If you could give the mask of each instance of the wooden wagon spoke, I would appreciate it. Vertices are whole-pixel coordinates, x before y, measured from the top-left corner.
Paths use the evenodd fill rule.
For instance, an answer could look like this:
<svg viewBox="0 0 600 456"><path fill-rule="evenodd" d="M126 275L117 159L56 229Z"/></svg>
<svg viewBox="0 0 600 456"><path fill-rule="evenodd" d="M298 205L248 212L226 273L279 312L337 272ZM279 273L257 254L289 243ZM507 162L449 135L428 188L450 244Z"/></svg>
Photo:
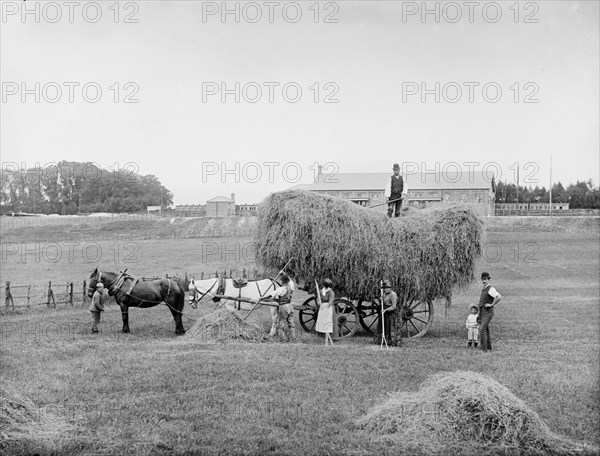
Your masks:
<svg viewBox="0 0 600 456"><path fill-rule="evenodd" d="M410 324L414 327L417 332L417 333L421 331L416 327L412 321L412 320L413 319L409 320Z"/></svg>
<svg viewBox="0 0 600 456"><path fill-rule="evenodd" d="M419 301L415 301L415 304L412 304L412 301L411 304L409 304L408 308L411 310L419 306L422 303Z"/></svg>
<svg viewBox="0 0 600 456"><path fill-rule="evenodd" d="M427 324L427 322L418 318L413 316L413 319L417 320L422 323L425 324Z"/></svg>
<svg viewBox="0 0 600 456"><path fill-rule="evenodd" d="M337 339L349 337L353 336L355 334L360 318L357 309L352 302L343 298L335 301L338 319L337 321L339 332Z"/></svg>

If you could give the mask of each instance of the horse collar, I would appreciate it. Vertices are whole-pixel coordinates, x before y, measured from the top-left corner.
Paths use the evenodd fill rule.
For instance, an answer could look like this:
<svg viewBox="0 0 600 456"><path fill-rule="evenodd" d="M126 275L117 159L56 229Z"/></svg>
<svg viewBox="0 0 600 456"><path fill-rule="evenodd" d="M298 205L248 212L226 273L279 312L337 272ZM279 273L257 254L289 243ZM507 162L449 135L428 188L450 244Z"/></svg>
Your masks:
<svg viewBox="0 0 600 456"><path fill-rule="evenodd" d="M108 285L109 291L109 295L114 296L123 284L125 279L123 276L124 276L124 272L122 272Z"/></svg>

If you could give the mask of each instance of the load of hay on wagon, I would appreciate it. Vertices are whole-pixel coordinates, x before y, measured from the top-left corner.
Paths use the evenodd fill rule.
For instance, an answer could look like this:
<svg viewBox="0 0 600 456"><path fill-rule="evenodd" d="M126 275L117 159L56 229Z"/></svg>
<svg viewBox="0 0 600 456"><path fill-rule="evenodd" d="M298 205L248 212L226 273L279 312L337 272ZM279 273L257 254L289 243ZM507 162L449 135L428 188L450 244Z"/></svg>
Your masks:
<svg viewBox="0 0 600 456"><path fill-rule="evenodd" d="M309 281L331 277L346 296L362 296L368 290L376 290L380 279L389 278L393 288L402 298L430 301L437 298L450 296L454 288L463 288L473 281L477 258L481 256L483 241L483 223L476 213L466 206L444 205L410 213L402 218L388 219L384 213L361 207L347 200L300 190L292 190L271 194L261 205L259 212L259 224L256 236L256 262L264 269L278 269L293 258L286 270L298 280Z"/></svg>

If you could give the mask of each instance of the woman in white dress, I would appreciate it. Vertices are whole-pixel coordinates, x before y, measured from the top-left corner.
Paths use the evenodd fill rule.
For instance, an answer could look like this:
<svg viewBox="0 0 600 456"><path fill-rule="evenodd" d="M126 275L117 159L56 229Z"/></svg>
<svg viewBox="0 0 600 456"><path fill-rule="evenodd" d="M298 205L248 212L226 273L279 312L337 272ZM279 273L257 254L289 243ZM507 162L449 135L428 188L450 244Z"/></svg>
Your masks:
<svg viewBox="0 0 600 456"><path fill-rule="evenodd" d="M332 289L333 287L333 282L328 278L323 281L323 288L321 291L321 299L322 303L319 309L316 324L316 331L322 333L326 333L326 344L328 336L331 341L329 334L333 333L334 302L335 295Z"/></svg>

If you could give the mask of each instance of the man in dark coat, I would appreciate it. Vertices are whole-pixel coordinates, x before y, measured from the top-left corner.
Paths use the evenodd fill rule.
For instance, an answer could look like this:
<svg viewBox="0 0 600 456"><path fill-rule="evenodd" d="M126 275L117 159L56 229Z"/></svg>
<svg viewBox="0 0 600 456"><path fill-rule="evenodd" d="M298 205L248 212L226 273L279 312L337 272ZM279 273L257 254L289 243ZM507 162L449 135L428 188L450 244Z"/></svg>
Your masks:
<svg viewBox="0 0 600 456"><path fill-rule="evenodd" d="M480 340L480 348L484 351L492 350L489 327L489 324L493 316L493 310L495 305L501 300L501 296L491 284L490 281L491 278L488 272L482 272L481 279L483 284L483 288L480 296L479 309L480 326L479 330Z"/></svg>
<svg viewBox="0 0 600 456"><path fill-rule="evenodd" d="M394 174L388 178L385 189L385 196L388 202L388 208L387 215L391 218L393 213L395 217L399 218L403 200L406 196L407 191L407 187L402 176L400 174L400 167L398 163L393 164L393 170Z"/></svg>

